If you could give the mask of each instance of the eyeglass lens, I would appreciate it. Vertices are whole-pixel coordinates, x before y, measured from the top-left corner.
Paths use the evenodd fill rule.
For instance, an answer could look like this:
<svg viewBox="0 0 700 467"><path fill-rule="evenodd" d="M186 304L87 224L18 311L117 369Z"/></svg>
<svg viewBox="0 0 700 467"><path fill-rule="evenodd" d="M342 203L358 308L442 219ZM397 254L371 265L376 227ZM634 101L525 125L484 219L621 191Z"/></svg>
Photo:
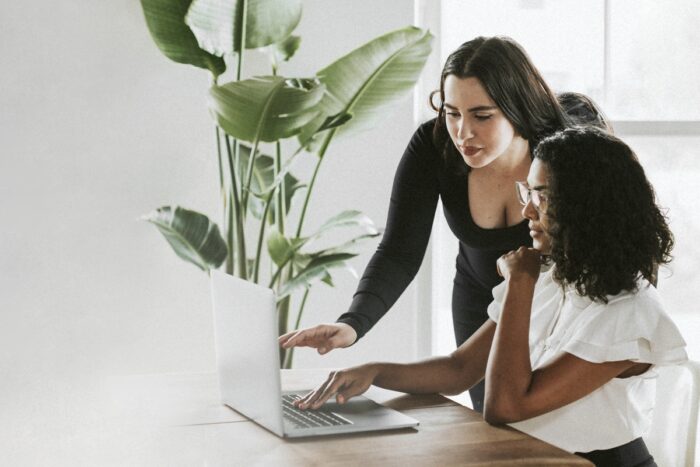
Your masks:
<svg viewBox="0 0 700 467"><path fill-rule="evenodd" d="M520 182L516 182L516 189L520 203L523 205L527 205L527 203L531 200L534 207L539 208L541 200L540 193L536 190L532 190L525 185L524 183Z"/></svg>

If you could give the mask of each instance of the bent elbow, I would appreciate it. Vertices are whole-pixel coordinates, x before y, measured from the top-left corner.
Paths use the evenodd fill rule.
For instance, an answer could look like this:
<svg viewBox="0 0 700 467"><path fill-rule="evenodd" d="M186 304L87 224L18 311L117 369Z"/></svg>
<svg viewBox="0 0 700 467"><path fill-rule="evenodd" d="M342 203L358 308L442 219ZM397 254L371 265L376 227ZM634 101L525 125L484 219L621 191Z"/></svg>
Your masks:
<svg viewBox="0 0 700 467"><path fill-rule="evenodd" d="M499 425L503 425L509 422L508 418L501 413L492 409L489 409L485 407L483 415L484 419L488 424L497 426Z"/></svg>
<svg viewBox="0 0 700 467"><path fill-rule="evenodd" d="M521 415L520 411L518 411L516 407L500 404L488 403L488 400L484 406L483 418L486 422L492 425L500 425L517 422L524 419Z"/></svg>
<svg viewBox="0 0 700 467"><path fill-rule="evenodd" d="M465 392L468 388L464 388L463 385L453 385L447 387L443 390L440 391L440 394L451 396L456 396L461 394Z"/></svg>

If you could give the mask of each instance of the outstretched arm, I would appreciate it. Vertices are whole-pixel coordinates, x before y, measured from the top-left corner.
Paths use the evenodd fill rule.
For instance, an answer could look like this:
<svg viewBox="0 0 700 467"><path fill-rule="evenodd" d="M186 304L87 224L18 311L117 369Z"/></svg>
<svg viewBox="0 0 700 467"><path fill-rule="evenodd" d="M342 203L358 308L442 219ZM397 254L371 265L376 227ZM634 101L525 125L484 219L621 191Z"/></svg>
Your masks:
<svg viewBox="0 0 700 467"><path fill-rule="evenodd" d="M318 408L334 395L339 403L343 403L355 396L362 394L373 384L382 388L415 394L441 393L450 394L457 394L466 390L483 379L489 352L496 327L495 323L489 320L450 356L434 358L415 363L405 364L381 363L371 363L331 373L324 383L296 403L301 408Z"/></svg>
<svg viewBox="0 0 700 467"><path fill-rule="evenodd" d="M395 174L384 234L378 247L365 269L348 310L334 324L322 324L282 335L279 342L285 348L304 346L316 348L319 354L323 355L335 349L351 346L374 326L393 305L413 279L420 267L429 240L438 199L438 178L439 152L432 143L432 121L422 125L414 134L406 149Z"/></svg>

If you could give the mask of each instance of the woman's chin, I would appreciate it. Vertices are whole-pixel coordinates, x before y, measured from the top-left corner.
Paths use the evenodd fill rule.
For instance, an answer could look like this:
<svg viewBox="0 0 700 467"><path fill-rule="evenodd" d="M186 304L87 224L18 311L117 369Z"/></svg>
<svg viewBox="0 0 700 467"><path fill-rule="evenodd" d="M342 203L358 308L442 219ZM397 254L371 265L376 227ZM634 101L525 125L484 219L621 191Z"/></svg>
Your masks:
<svg viewBox="0 0 700 467"><path fill-rule="evenodd" d="M489 157L481 149L476 155L470 156L460 153L464 162L468 166L473 169L478 169L486 166L493 162L493 158Z"/></svg>
<svg viewBox="0 0 700 467"><path fill-rule="evenodd" d="M543 241L536 237L534 238L533 239L533 248L537 250L543 255L550 255L551 253L551 245L549 245L549 242Z"/></svg>

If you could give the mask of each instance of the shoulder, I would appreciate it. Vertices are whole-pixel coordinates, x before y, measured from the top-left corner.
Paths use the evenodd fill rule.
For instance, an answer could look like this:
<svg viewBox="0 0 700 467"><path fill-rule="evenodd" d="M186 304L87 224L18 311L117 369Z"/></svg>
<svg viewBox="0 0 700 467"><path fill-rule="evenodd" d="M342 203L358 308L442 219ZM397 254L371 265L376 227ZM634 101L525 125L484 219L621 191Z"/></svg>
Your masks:
<svg viewBox="0 0 700 467"><path fill-rule="evenodd" d="M419 126L414 133L409 144L409 150L413 149L414 152L428 153L436 153L436 147L433 136L436 118L433 118L419 125Z"/></svg>
<svg viewBox="0 0 700 467"><path fill-rule="evenodd" d="M672 364L686 359L685 348L686 344L679 330L666 311L657 290L645 280L639 280L637 289L632 291L623 291L613 296L608 296L608 303L593 302L589 299L581 297L573 299L574 305L586 303L589 305L581 308L580 315L572 332L571 340L566 350L587 360L597 362L604 361L629 360L657 364Z"/></svg>
<svg viewBox="0 0 700 467"><path fill-rule="evenodd" d="M426 121L419 125L419 126L415 132L417 134L424 135L428 137L432 140L432 136L435 125L437 118L433 118Z"/></svg>
<svg viewBox="0 0 700 467"><path fill-rule="evenodd" d="M433 139L433 130L435 119L431 119L421 124L414 132L404 152L399 165L399 172L403 174L413 174L421 179L423 175L431 174L435 175L442 166L440 154L435 145Z"/></svg>
<svg viewBox="0 0 700 467"><path fill-rule="evenodd" d="M611 322L628 321L628 325L634 327L642 327L648 324L656 323L669 318L658 292L650 283L643 279L638 281L636 290L625 290L615 295L607 295L607 303L594 302L587 298L577 296L577 301L587 302L589 306L590 317Z"/></svg>

